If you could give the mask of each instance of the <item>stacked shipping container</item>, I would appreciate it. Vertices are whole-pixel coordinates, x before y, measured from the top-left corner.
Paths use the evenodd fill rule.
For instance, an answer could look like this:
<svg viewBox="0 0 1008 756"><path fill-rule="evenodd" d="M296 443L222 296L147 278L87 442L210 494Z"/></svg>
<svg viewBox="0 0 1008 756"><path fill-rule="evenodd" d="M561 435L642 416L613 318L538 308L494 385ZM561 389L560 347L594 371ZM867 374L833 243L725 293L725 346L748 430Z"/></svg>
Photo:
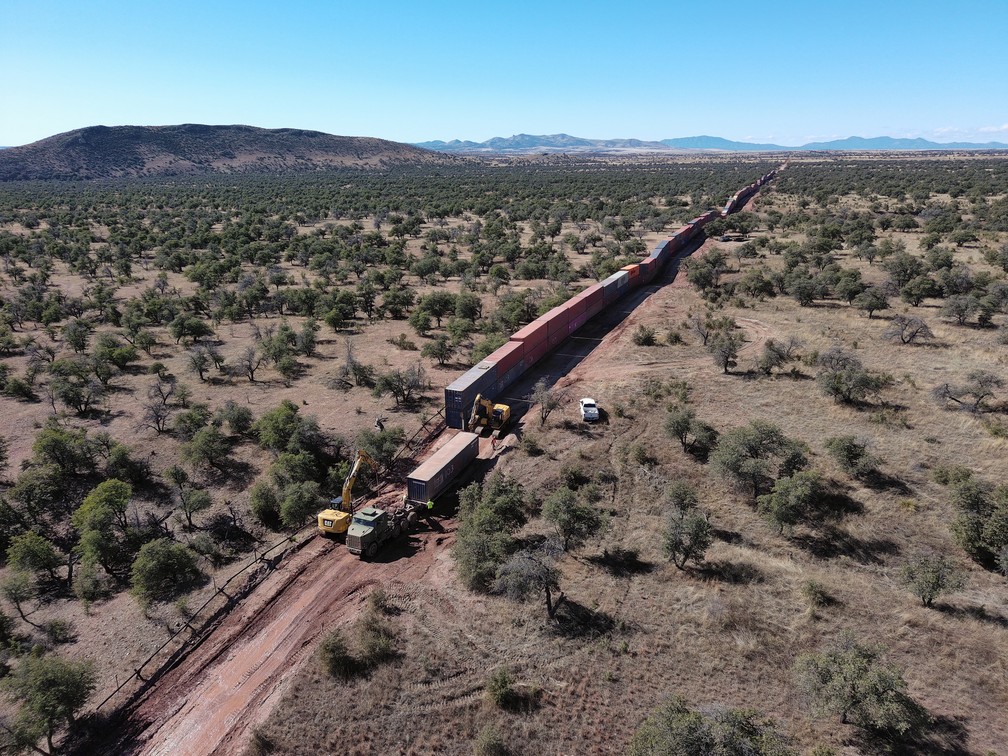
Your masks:
<svg viewBox="0 0 1008 756"><path fill-rule="evenodd" d="M723 210L711 210L695 218L679 229L667 240L659 243L645 261L626 266L599 283L593 285L528 324L511 336L510 341L461 376L445 389L446 422L449 427L464 429L471 413L476 395L481 394L492 400L499 401L501 393L524 373L606 307L625 295L629 289L651 282L665 264L675 256L708 223L716 218L725 216L743 206L750 196L777 172L771 172L733 195Z"/></svg>

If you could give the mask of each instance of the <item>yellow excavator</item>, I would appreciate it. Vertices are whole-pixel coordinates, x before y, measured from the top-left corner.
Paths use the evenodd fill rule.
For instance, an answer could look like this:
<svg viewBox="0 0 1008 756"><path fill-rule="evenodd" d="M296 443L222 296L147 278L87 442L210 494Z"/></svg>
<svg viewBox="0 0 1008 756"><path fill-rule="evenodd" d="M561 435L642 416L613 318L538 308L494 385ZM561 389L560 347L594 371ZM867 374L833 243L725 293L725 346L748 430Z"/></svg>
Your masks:
<svg viewBox="0 0 1008 756"><path fill-rule="evenodd" d="M359 450L349 473L344 481L341 499L332 499L329 503L338 505L339 509L327 509L317 513L318 531L324 536L332 536L345 535L351 521L353 508L352 491L362 464L367 464L377 473L379 469L378 465L364 450Z"/></svg>
<svg viewBox="0 0 1008 756"><path fill-rule="evenodd" d="M467 431L472 432L481 427L489 427L492 431L497 433L498 438L502 435L510 419L511 411L509 405L493 402L487 399L483 398L481 394L477 394L469 421L467 425Z"/></svg>

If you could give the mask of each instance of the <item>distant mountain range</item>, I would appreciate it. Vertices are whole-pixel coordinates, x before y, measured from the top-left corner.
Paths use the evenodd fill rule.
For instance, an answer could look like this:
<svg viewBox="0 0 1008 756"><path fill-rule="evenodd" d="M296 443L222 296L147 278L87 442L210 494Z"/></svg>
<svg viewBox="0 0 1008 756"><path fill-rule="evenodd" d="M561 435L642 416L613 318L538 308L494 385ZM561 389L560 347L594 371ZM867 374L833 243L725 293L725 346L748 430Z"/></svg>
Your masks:
<svg viewBox="0 0 1008 756"><path fill-rule="evenodd" d="M74 180L148 176L175 176L220 173L287 171L309 171L336 168L372 168L408 164L444 164L454 162L456 158L410 145L368 137L347 137L294 129L265 129L241 125L223 126L186 124L171 126L93 126L56 135L31 144L0 150L0 181L31 179L37 180L60 179Z"/></svg>
<svg viewBox="0 0 1008 756"><path fill-rule="evenodd" d="M961 142L951 143L937 143L922 139L902 139L887 137L864 138L858 137L793 146L739 142L711 136L700 136L649 141L633 139L585 139L563 134L537 136L520 134L506 138L496 137L483 142L461 141L433 141L418 143L414 146L446 153L629 152L708 151L743 152L770 151L814 151L837 150L863 151L988 150L1008 149L1008 144L992 142L982 144Z"/></svg>

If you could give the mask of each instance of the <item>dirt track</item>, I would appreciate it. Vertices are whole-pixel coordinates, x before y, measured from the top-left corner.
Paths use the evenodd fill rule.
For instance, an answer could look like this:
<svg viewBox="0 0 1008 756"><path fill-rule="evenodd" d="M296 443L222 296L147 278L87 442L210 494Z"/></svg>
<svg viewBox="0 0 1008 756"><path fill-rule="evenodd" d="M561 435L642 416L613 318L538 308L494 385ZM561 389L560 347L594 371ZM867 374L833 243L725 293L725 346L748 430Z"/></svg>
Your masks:
<svg viewBox="0 0 1008 756"><path fill-rule="evenodd" d="M421 581L432 567L436 546L447 538L447 534L426 532L415 536L385 555L385 560L366 564L335 543L317 537L273 572L177 669L171 671L137 702L129 714L128 732L116 751L139 754L230 754L243 752L248 743L248 732L267 717L321 634L354 618L369 585L395 579Z"/></svg>

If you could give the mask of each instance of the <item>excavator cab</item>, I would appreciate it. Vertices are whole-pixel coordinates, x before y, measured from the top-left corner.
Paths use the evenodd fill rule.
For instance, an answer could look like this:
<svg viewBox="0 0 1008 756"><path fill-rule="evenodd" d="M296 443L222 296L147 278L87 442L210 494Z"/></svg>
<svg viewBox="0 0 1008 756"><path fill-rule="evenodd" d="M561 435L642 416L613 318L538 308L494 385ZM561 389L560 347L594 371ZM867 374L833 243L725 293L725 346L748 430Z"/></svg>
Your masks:
<svg viewBox="0 0 1008 756"><path fill-rule="evenodd" d="M344 481L341 498L334 498L330 502L334 507L319 512L317 516L318 531L324 536L336 536L345 535L352 519L353 504L352 492L362 464L367 464L377 473L379 468L376 462L363 450L359 450L349 473Z"/></svg>

